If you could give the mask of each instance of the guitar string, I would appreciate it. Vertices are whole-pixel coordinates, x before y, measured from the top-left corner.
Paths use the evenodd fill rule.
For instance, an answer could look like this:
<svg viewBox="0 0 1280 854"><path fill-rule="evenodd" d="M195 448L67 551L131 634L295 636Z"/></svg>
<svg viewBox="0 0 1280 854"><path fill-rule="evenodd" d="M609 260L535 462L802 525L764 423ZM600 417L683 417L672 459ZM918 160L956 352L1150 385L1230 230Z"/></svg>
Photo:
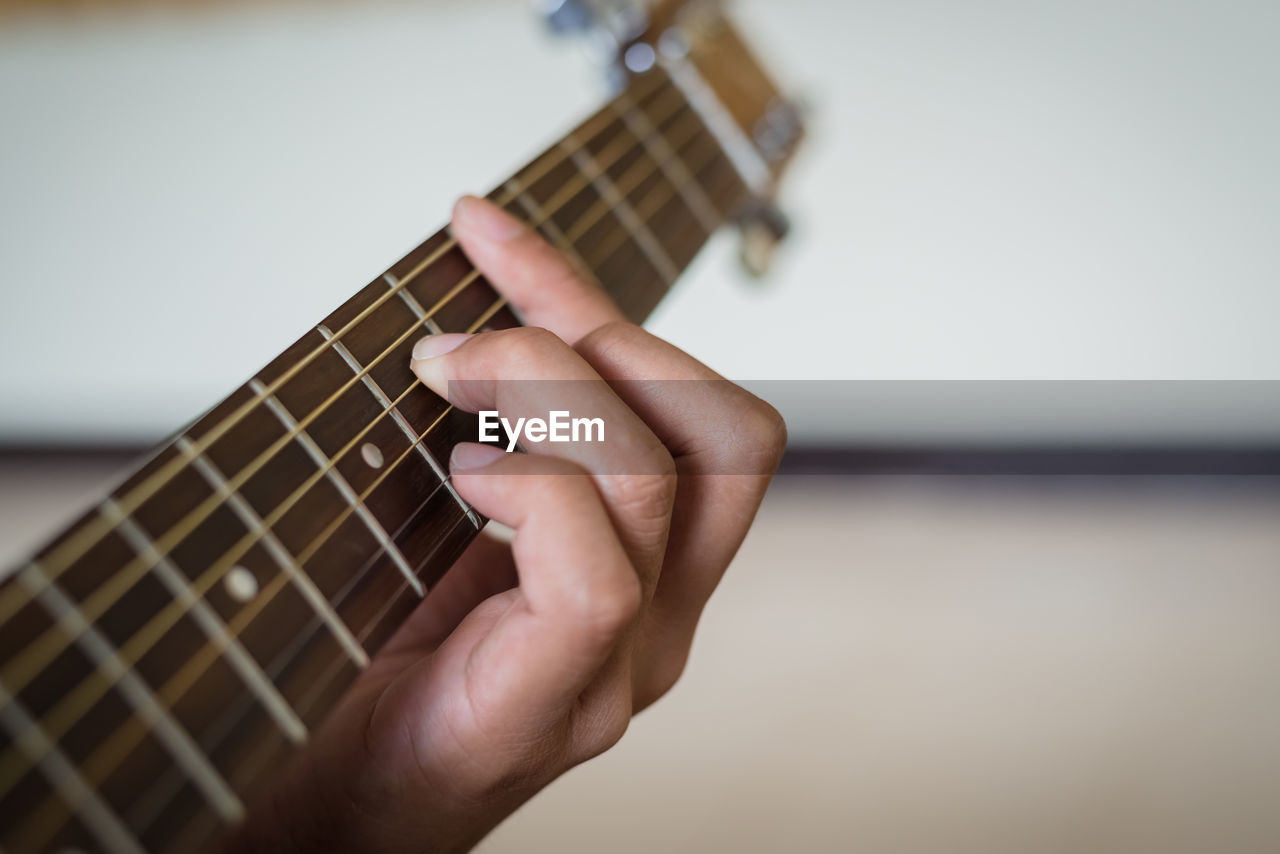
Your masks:
<svg viewBox="0 0 1280 854"><path fill-rule="evenodd" d="M186 777L179 765L170 764L167 769L151 778L148 785L125 811L133 828L143 835L185 783ZM258 698L251 692L241 692L219 710L218 716L202 733L198 744L211 758L259 704ZM295 662L323 626L320 618L312 617L302 630L290 638L262 666L264 673L277 685L285 669ZM240 780L255 780L261 765L290 742L283 739L252 751L235 773ZM394 532L389 532L393 541L427 520L433 511L431 506L440 494L441 487L432 491ZM340 602L352 594L386 552L379 547L344 584L335 596ZM466 513L459 513L440 535L440 539L418 566L426 566L459 527L474 529ZM327 666L318 678L307 681L307 688L296 703L309 709L331 675ZM357 641L364 643L373 626L369 625L356 635ZM350 665L347 656L336 656L328 665ZM379 619L388 607L384 604L373 619ZM410 589L405 581L396 595ZM229 778L228 783L234 787L237 780ZM274 728L265 734L270 739Z"/></svg>
<svg viewBox="0 0 1280 854"><path fill-rule="evenodd" d="M458 244L451 235L444 243L402 277L395 288L390 289L334 333L333 338L316 348L193 443L195 452L201 454L250 414L255 408L403 288ZM71 566L118 526L118 522L107 522L100 513L93 520L55 544L42 559L41 564L50 582ZM180 457L175 458L115 500L123 515L127 517L158 492L189 464ZM570 159L576 151L558 145L541 155L527 168L531 174L524 180L537 181ZM0 623L4 622L41 592L9 585L0 592ZM656 70L637 77L631 97L643 101L671 79ZM611 105L607 105L572 132L569 137L576 137L612 114ZM592 141L603 131L620 123L619 118L611 118L603 128L593 130L586 142ZM519 195L504 192L500 204L505 205ZM667 93L680 92L673 85Z"/></svg>
<svg viewBox="0 0 1280 854"><path fill-rule="evenodd" d="M310 710L313 704L321 695L329 680L333 679L342 669L343 659L336 659L315 680L308 695L299 703L296 711L301 715ZM671 200L687 184L687 181L659 184L640 202L643 206L657 208ZM407 581L401 581L396 591L360 631L358 636L363 640L387 613L403 593L409 589ZM690 164L689 170L691 177L696 177L709 167L722 154L717 147L695 164ZM301 632L301 637L308 637L321 627L318 621L314 620ZM221 742L215 742L214 748Z"/></svg>
<svg viewBox="0 0 1280 854"><path fill-rule="evenodd" d="M81 774L90 774L86 779L93 783L99 773L109 774L128 752L132 744L119 746L115 751L117 755L113 762L108 763L105 769L99 770L107 758L99 755L101 748L89 758L89 762L80 767ZM202 673L208 665L208 651L215 649L207 643L202 647L201 654L189 661L186 667L195 667L201 659L205 659L201 665L202 671L187 679L185 686L180 686L174 698L170 698L170 684L166 684L161 694L161 699L170 702L179 697ZM641 205L648 207L660 207L677 194L683 186L666 183L656 187L641 201ZM399 466L412 452L416 446L426 438L444 418L452 408L450 405L440 417L420 435L417 441L400 455L384 473L383 478L393 469ZM506 300L500 298L474 322L468 331L472 331L479 328L491 318L493 314L506 304ZM705 158L690 169L690 173L699 173L709 165L711 161L720 156L721 152L717 149L710 153L710 157ZM130 722L130 729L143 731L132 736L134 745L144 731L136 717L132 716ZM384 613L407 588L407 581L404 581L384 608ZM339 671L330 665L317 682L327 682ZM318 535L314 542L318 542L331 535L336 528L335 524L331 529ZM50 809L58 806L60 802L47 800L42 812L47 813ZM361 497L363 499L375 489L382 478L380 477L377 482L368 487ZM111 738L113 742L126 735L126 731L122 729L116 731ZM262 590L260 594L274 595L281 587L277 584L274 591ZM229 627L238 633L245 625L237 626L234 621ZM318 626L314 622L306 631L312 635ZM315 686L312 687L311 697L320 696ZM246 624L253 617L250 613L244 621ZM216 749L220 741L213 745L210 749ZM375 555L382 553L386 549L380 549ZM374 617L374 624L382 616ZM361 634L367 634L368 626ZM661 168L661 162L657 162L657 167ZM365 566L372 565L371 559ZM277 582L281 576L277 576ZM346 513L350 512L349 508Z"/></svg>
<svg viewBox="0 0 1280 854"><path fill-rule="evenodd" d="M149 569L144 560L140 557L131 562L131 566L127 567L84 603L81 607L81 612L91 619L106 611L116 601L140 578L144 576ZM188 518L189 524L179 531L174 532L173 536L161 538L156 544L161 560L167 554L175 541L179 541L186 536L202 522L203 518L196 518L197 514L193 513ZM263 525L268 528L277 521L281 514L327 473L327 469L316 473L297 489L288 502L277 510ZM371 424L364 430L345 448L335 456L335 460L343 458L354 442L362 438L373 425ZM408 337L416 327L411 327L407 332L394 342L387 352L394 349L401 341ZM61 650L53 647L47 654L46 658L51 661ZM313 554L309 551L295 562L299 564L305 563ZM234 478L229 486L233 488L238 487L244 478ZM51 634L42 639L47 645L58 639ZM27 658L34 666L30 668L33 672L41 662L37 659L33 661ZM20 684L14 681L11 675L9 681L18 686L14 690L20 690L24 683ZM217 506L209 508L209 513L204 513L204 519L212 512L216 510ZM70 645L74 638L68 640L64 638L66 642L62 648ZM208 587L212 584L202 586L201 592ZM56 626L51 628L50 633L56 631ZM243 476L248 476L254 472L250 471ZM236 553L231 559L240 556ZM255 471L260 465L252 467ZM173 622L171 619L165 628ZM257 462L262 463L261 457ZM376 360L370 367L378 362Z"/></svg>
<svg viewBox="0 0 1280 854"><path fill-rule="evenodd" d="M346 324L329 340L314 350L194 443L195 453L202 453L315 358L332 346L421 273L429 268L457 244L451 235L445 242L401 278L396 286L383 294ZM116 527L118 523L107 523L100 515L58 544L44 557L42 566L51 582ZM189 463L181 458L175 458L132 489L127 495L117 497L116 501L125 516L131 513L174 478ZM568 160L574 151L557 147L545 153L527 167L526 181L534 183ZM0 591L0 624L5 621L34 598L41 590L32 591L23 599L21 591L8 587ZM53 563L62 550L76 544L79 539L89 540L60 567ZM610 114L606 107L582 125L569 136L576 137ZM619 124L612 119L603 129L592 129L588 143L605 130ZM520 194L507 192L496 201L504 206ZM646 86L646 92L638 97L643 101L661 86ZM277 451L290 437L284 437L279 444L267 450ZM662 98L679 92L674 86ZM662 78L650 77L645 80L663 82Z"/></svg>
<svg viewBox="0 0 1280 854"><path fill-rule="evenodd" d="M221 568L224 574L227 567L240 557L250 547L258 541L258 537L246 537L229 552L220 563L213 566L196 582L193 589L197 592L202 593L216 583L217 578L213 578L205 583L211 573ZM316 483L327 473L330 467L326 468L316 472L293 492L268 518L263 521L263 529L269 528L276 522ZM384 415L391 411L388 409L383 411L342 449L333 458L334 463L344 458L350 451ZM295 561L299 565L305 564L314 554L314 542L312 547L308 547ZM179 616L181 612L168 615L162 612L158 617L173 616L158 629L160 633L166 631ZM92 602L92 606L88 601L82 611L91 617L96 616L98 602ZM404 391L392 404L392 408L397 405L415 388L417 383ZM131 654L135 647L135 641L141 640L135 637L129 641L128 646L121 651ZM422 321L410 327L399 340L406 338ZM336 521L339 523L343 522L350 516L351 508ZM394 342L387 352L394 349L399 344ZM644 161L638 161L634 166L644 166ZM145 648L139 653L139 657L147 652ZM111 607L109 602L101 610ZM197 525L204 520L196 520ZM0 786L0 791L3 791L3 786ZM184 530L182 536L187 535ZM149 627L144 625L144 629ZM164 554L159 556L163 558Z"/></svg>
<svg viewBox="0 0 1280 854"><path fill-rule="evenodd" d="M652 160L651 164L646 164L645 160L641 159L634 162L620 180L619 189L629 193L646 180L665 166L665 160ZM282 572L276 576L270 589L264 589L254 601L259 607L241 613L236 620L240 625L233 624L235 629L234 634L238 635L261 607L267 603L282 586L286 576ZM319 546L323 544L351 514L354 508L348 507L339 518L335 519L325 530L318 535L298 559L298 563L302 564L312 557ZM367 497L425 438L448 412L451 406L429 428L370 486L360 496L361 500ZM183 680L177 680L178 673L166 686L162 695L168 702L171 696L175 699L181 696L208 666L209 661L205 660L199 671ZM641 201L642 207L649 207L656 200L659 205L664 204L678 192L679 188L673 191L669 186L664 184L658 187ZM493 314L505 305L505 301L499 300L467 331L474 331L490 319ZM594 206L576 222L575 226L584 221L598 220L609 208L599 211ZM287 511L292 504L309 486L304 484L282 507L279 512ZM343 457L363 436L367 429L354 439L336 455L335 460ZM679 141L674 141L673 148L681 148L688 139L696 135L700 127L694 125L692 134L687 134ZM200 659L209 659L206 654L189 662L188 667L196 667ZM202 652L217 652L218 648L206 643ZM223 563L229 564L241 555L235 554L224 559ZM407 389L392 405L393 407L412 389ZM667 193L666 198L658 198L657 190ZM277 520L273 518L266 521L267 527ZM644 172L640 172L638 167L649 166ZM207 586L198 583L197 588L207 589ZM131 641L127 649L131 652L134 645ZM695 169L700 170L706 164L699 164ZM160 629L162 634L169 626L165 626ZM643 138L638 138L637 142L643 144ZM217 570L216 564L211 570Z"/></svg>
<svg viewBox="0 0 1280 854"><path fill-rule="evenodd" d="M297 707L300 714L305 710L309 711L315 700L322 696L329 682L341 671L342 659L337 659L328 666L312 684L309 693ZM641 207L648 208L659 208L675 197L688 182L665 182L653 188L640 202ZM400 597L409 589L407 580L403 580L395 592L390 596L382 608L374 615L360 632L360 636L362 640L366 637L371 629L375 627ZM710 156L703 158L694 164L690 164L689 171L692 176L699 174L722 154L717 148L710 152ZM320 626L318 622L314 620L291 642L296 646L300 640L311 637ZM333 535L331 530L327 534L323 532L316 537L316 543L328 536ZM260 763L256 763L247 773L250 778L256 773L257 767ZM219 739L214 742L209 750L215 750L221 745L223 740ZM434 425L424 432L419 441L424 440L434 427ZM259 751L255 754L264 761L267 757L264 751ZM505 304L505 300L500 299L491 308ZM372 560L365 564L365 572L371 566ZM192 684L198 678L200 674L187 681ZM677 143L672 149L680 149L683 143ZM188 664L193 666L197 663L194 657ZM450 528L450 532L457 527L457 522ZM239 715L241 720L247 709ZM211 648L206 644L204 650ZM398 464L401 460L397 460L393 465ZM382 552L381 548L375 557ZM161 699L166 699L163 693ZM139 729L141 724L135 724ZM661 161L657 166L661 168ZM343 513L349 513L349 509ZM208 664L206 660L205 664L206 668ZM690 146L690 151L694 147ZM618 189L622 189L620 184ZM373 487L369 487L372 492ZM430 559L430 555L425 561ZM204 658L209 658L206 654ZM649 174L653 174L652 170Z"/></svg>
<svg viewBox="0 0 1280 854"><path fill-rule="evenodd" d="M419 328L467 287L481 277L473 268L420 319L358 373L354 375L294 427L272 443L253 460L228 480L228 490L234 492L273 459L279 451L300 434L338 399L357 383ZM69 638L54 625L4 667L0 679L14 691L20 691L50 661L76 639ZM143 555L137 555L82 603L80 609L88 621L94 619L108 609L151 569ZM163 558L200 524L225 503L225 498L215 493L198 505L153 543L156 552ZM547 221L575 196L590 185L591 181L579 173L548 200L546 208L530 222L535 227ZM600 165L605 168L642 143L639 137L625 149L613 151L617 143L626 141L621 134L601 154ZM45 577L52 583L61 573L51 572ZM507 204L521 194L512 192L502 204ZM189 455L195 457L198 452L194 447ZM682 123L695 114L687 113ZM58 646L58 639L63 638L63 646ZM672 115L681 110L678 104ZM701 126L695 123L695 132Z"/></svg>

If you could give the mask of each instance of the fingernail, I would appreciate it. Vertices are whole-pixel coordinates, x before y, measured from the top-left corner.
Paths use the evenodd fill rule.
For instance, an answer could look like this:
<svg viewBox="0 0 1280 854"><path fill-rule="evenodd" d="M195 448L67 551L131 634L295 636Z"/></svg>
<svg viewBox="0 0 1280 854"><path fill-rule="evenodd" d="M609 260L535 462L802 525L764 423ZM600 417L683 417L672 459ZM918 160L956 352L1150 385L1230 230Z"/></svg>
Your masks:
<svg viewBox="0 0 1280 854"><path fill-rule="evenodd" d="M461 219L464 223L464 227L478 230L482 235L495 242L507 242L519 235L523 229L522 223L498 207L473 196L465 196L455 205L454 217L455 221Z"/></svg>
<svg viewBox="0 0 1280 854"><path fill-rule="evenodd" d="M489 465L507 454L502 450L495 446L472 443L462 443L454 447L450 457L450 469L459 471L478 468Z"/></svg>
<svg viewBox="0 0 1280 854"><path fill-rule="evenodd" d="M455 349L472 336L464 334L438 334L424 338L416 343L413 350L410 368L423 384L443 398L449 398L448 378L446 374L444 361L437 358Z"/></svg>
<svg viewBox="0 0 1280 854"><path fill-rule="evenodd" d="M434 358L445 354L455 349L471 337L471 335L460 333L447 333L427 336L417 342L412 350L412 359L416 361Z"/></svg>

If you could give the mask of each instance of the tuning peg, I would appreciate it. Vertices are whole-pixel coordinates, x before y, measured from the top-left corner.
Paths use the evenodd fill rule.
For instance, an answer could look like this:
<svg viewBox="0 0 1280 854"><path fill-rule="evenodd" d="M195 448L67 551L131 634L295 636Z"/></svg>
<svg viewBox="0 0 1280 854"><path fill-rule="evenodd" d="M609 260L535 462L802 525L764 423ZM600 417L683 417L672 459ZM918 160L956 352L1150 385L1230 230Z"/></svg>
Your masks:
<svg viewBox="0 0 1280 854"><path fill-rule="evenodd" d="M562 34L582 32L592 27L593 17L591 9L582 0L534 0L534 7L543 17L552 31Z"/></svg>
<svg viewBox="0 0 1280 854"><path fill-rule="evenodd" d="M648 19L644 3L639 0L533 0L534 7L545 19L552 30L558 33L592 33L603 31L613 38L617 45L624 44L639 36L647 27Z"/></svg>
<svg viewBox="0 0 1280 854"><path fill-rule="evenodd" d="M740 251L740 260L744 269L754 278L761 278L770 270L777 247L790 231L791 227L790 219L771 201L761 201L749 208L740 218L742 241Z"/></svg>
<svg viewBox="0 0 1280 854"><path fill-rule="evenodd" d="M807 99L800 97L789 98L778 96L770 102L764 114L753 129L752 137L762 155L770 162L777 162L788 157L803 136L807 118L813 111Z"/></svg>

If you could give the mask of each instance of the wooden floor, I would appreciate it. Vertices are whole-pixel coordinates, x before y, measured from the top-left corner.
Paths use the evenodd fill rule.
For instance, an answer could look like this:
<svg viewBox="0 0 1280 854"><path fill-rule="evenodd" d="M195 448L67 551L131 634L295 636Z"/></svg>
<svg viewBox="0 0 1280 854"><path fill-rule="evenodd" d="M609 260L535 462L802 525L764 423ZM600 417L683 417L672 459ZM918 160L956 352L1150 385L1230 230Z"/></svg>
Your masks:
<svg viewBox="0 0 1280 854"><path fill-rule="evenodd" d="M779 480L744 550L708 611L689 671L674 693L637 720L615 751L573 772L525 808L482 845L483 854L527 852L974 852L980 854L1139 852L1276 852L1280 833L1280 482L1251 479L844 478L835 476ZM113 463L47 463L0 465L0 564L38 540L108 475Z"/></svg>

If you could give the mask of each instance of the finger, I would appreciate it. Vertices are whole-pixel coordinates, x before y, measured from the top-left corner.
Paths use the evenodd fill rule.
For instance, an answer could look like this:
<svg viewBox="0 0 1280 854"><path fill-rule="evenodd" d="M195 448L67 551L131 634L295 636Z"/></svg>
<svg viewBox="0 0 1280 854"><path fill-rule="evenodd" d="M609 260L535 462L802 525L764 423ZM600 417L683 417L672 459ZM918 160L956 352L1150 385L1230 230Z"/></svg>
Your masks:
<svg viewBox="0 0 1280 854"><path fill-rule="evenodd" d="M519 578L519 598L500 618L470 655L469 666L473 702L485 708L506 709L519 708L550 715L559 714L591 684L627 634L638 613L641 595L637 576L609 522L606 510L589 476L579 467L558 458L505 454L485 445L460 444L451 462L454 484L464 498L481 512L515 529L512 547Z"/></svg>
<svg viewBox="0 0 1280 854"><path fill-rule="evenodd" d="M441 335L424 338L415 348L412 369L427 386L467 412L496 411L513 423L521 417L547 419L552 409L598 420L604 426L599 441L529 442L526 448L535 455L553 454L569 459L592 474L617 532L643 579L646 593L653 590L661 567L674 495L674 462L660 440L579 355L557 337L542 329L523 328L472 335Z"/></svg>
<svg viewBox="0 0 1280 854"><path fill-rule="evenodd" d="M574 348L598 375L606 379L619 397L649 426L680 463L680 471L695 474L772 474L785 437L785 425L774 408L735 383L730 382L682 350L628 322L614 322L598 328L577 343Z"/></svg>
<svg viewBox="0 0 1280 854"><path fill-rule="evenodd" d="M578 342L576 349L612 386L621 399L645 422L672 453L678 474L678 488L663 570L641 626L636 668L636 702L638 709L665 693L682 673L700 615L744 538L785 448L785 424L773 408L680 350L631 324L613 323L599 328Z"/></svg>
<svg viewBox="0 0 1280 854"><path fill-rule="evenodd" d="M468 196L459 200L454 210L452 230L470 260L511 304L527 325L546 328L571 344L600 325L623 318L620 310L600 287L532 229L487 200Z"/></svg>

